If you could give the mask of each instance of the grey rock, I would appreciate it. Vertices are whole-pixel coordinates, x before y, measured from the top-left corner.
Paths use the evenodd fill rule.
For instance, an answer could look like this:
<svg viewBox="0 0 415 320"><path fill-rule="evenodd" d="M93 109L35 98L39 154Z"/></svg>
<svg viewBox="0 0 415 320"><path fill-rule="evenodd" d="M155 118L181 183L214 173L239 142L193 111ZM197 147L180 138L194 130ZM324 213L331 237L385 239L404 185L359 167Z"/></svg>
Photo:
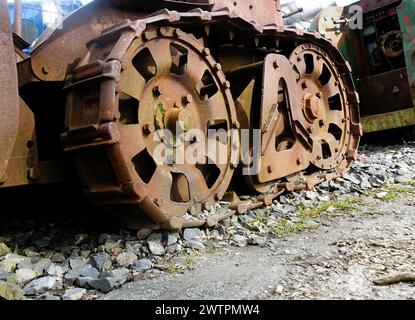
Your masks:
<svg viewBox="0 0 415 320"><path fill-rule="evenodd" d="M239 246L246 246L248 242L248 238L242 235L236 234L234 235L233 235L231 239Z"/></svg>
<svg viewBox="0 0 415 320"><path fill-rule="evenodd" d="M117 256L116 260L119 266L129 266L131 265L138 260L138 258L136 254L132 252L124 252L126 253L122 253Z"/></svg>
<svg viewBox="0 0 415 320"><path fill-rule="evenodd" d="M195 249L200 250L204 250L206 248L204 244L200 241L196 240L189 240L187 243L189 247Z"/></svg>
<svg viewBox="0 0 415 320"><path fill-rule="evenodd" d="M110 269L112 264L110 256L106 253L105 252L101 252L90 257L90 261L91 265L97 269L101 272L106 271Z"/></svg>
<svg viewBox="0 0 415 320"><path fill-rule="evenodd" d="M187 241L197 239L199 239L203 237L203 233L200 229L196 228L188 228L184 230L183 235L183 239Z"/></svg>
<svg viewBox="0 0 415 320"><path fill-rule="evenodd" d="M320 186L320 187L325 189L329 189L330 187L329 181L325 181L321 183Z"/></svg>
<svg viewBox="0 0 415 320"><path fill-rule="evenodd" d="M406 175L403 175L395 177L394 182L400 184L407 184L412 182L413 180L411 176Z"/></svg>
<svg viewBox="0 0 415 320"><path fill-rule="evenodd" d="M86 293L86 289L76 288L72 289L67 289L62 297L63 300L81 300Z"/></svg>
<svg viewBox="0 0 415 320"><path fill-rule="evenodd" d="M155 233L151 234L147 239L147 243L149 241L157 242L160 242L160 244L163 240L163 234L161 233Z"/></svg>
<svg viewBox="0 0 415 320"><path fill-rule="evenodd" d="M37 276L36 272L33 271L33 270L25 268L21 268L23 269L17 269L15 275L16 283L20 285L23 285L36 278Z"/></svg>
<svg viewBox="0 0 415 320"><path fill-rule="evenodd" d="M26 257L11 253L7 253L9 254L6 254L3 261L0 261L0 270L2 270L8 272L12 272L16 269L19 264L23 263L30 264L32 260L28 257Z"/></svg>
<svg viewBox="0 0 415 320"><path fill-rule="evenodd" d="M51 276L61 276L68 272L69 271L69 267L56 265L57 264L51 264L50 266L45 269L46 273Z"/></svg>
<svg viewBox="0 0 415 320"><path fill-rule="evenodd" d="M37 276L41 276L44 274L44 270L48 268L51 264L51 260L47 259L42 259L36 263L32 266L33 271L36 272Z"/></svg>
<svg viewBox="0 0 415 320"><path fill-rule="evenodd" d="M279 197L279 202L283 204L288 204L289 202L290 201L286 198L288 197L282 196Z"/></svg>
<svg viewBox="0 0 415 320"><path fill-rule="evenodd" d="M105 272L101 273L99 276L99 278L113 277L128 277L130 273L129 269L128 269L124 267L122 268L120 268Z"/></svg>
<svg viewBox="0 0 415 320"><path fill-rule="evenodd" d="M148 240L148 244L150 252L154 255L156 255L160 256L165 254L165 252L164 248L159 242L149 241Z"/></svg>
<svg viewBox="0 0 415 320"><path fill-rule="evenodd" d="M150 260L146 259L140 259L134 263L132 267L137 271L144 271L148 270L152 268L152 262Z"/></svg>
<svg viewBox="0 0 415 320"><path fill-rule="evenodd" d="M306 226L313 228L319 226L319 223L316 222L312 220L309 220L305 222Z"/></svg>
<svg viewBox="0 0 415 320"><path fill-rule="evenodd" d="M20 300L24 297L25 293L23 290L16 285L15 284L3 281L0 281L0 298L8 300Z"/></svg>
<svg viewBox="0 0 415 320"><path fill-rule="evenodd" d="M95 268L90 265L85 265L78 268L72 270L65 274L64 279L65 283L72 285L77 279L77 278L84 277L97 278L99 275L99 271Z"/></svg>
<svg viewBox="0 0 415 320"><path fill-rule="evenodd" d="M98 278L86 277L80 277L76 279L76 285L82 288L91 289L93 288L89 285L89 282L97 279Z"/></svg>
<svg viewBox="0 0 415 320"><path fill-rule="evenodd" d="M251 234L248 239L248 244L256 246L265 246L266 242L267 242L267 238L262 236L254 235L256 234Z"/></svg>
<svg viewBox="0 0 415 320"><path fill-rule="evenodd" d="M0 281L5 280L9 277L13 275L13 273L9 272L0 272Z"/></svg>
<svg viewBox="0 0 415 320"><path fill-rule="evenodd" d="M152 234L152 230L150 229L142 229L137 232L137 238L141 240L143 240L150 236Z"/></svg>
<svg viewBox="0 0 415 320"><path fill-rule="evenodd" d="M91 287L104 293L108 293L114 289L119 287L127 281L127 277L107 277L105 278L101 278L90 281L89 284Z"/></svg>
<svg viewBox="0 0 415 320"><path fill-rule="evenodd" d="M322 202L329 202L331 200L330 196L318 196L318 200Z"/></svg>
<svg viewBox="0 0 415 320"><path fill-rule="evenodd" d="M306 191L308 192L305 192L306 199L312 200L316 200L318 196L319 196L317 192L310 191Z"/></svg>
<svg viewBox="0 0 415 320"><path fill-rule="evenodd" d="M70 258L69 261L69 265L71 269L75 269L85 265L87 264L86 260L79 258Z"/></svg>
<svg viewBox="0 0 415 320"><path fill-rule="evenodd" d="M183 249L181 244L177 243L174 244L166 248L166 252L168 253L172 253L181 252Z"/></svg>
<svg viewBox="0 0 415 320"><path fill-rule="evenodd" d="M168 233L167 240L167 246L170 246L176 243L177 243L178 239L178 234L176 233Z"/></svg>
<svg viewBox="0 0 415 320"><path fill-rule="evenodd" d="M26 295L34 295L45 292L45 291L50 290L54 288L56 284L56 277L48 276L47 276L37 279L36 279L30 282L24 289Z"/></svg>

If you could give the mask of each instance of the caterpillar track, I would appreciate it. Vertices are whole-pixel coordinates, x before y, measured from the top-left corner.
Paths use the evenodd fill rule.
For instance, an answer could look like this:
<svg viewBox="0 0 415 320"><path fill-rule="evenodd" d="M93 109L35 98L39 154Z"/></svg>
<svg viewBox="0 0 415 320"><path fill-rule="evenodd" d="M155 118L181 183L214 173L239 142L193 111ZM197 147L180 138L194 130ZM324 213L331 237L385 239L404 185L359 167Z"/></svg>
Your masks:
<svg viewBox="0 0 415 320"><path fill-rule="evenodd" d="M109 29L88 44L89 52L68 79L66 89L69 93L66 124L68 131L64 134L65 148L75 159L91 195L97 204L109 206L120 212L127 209L134 215L144 211L149 217L163 228L178 229L185 225L211 225L229 215L210 217L206 220L184 222L181 217L184 213L201 204L229 199L229 194L224 198L237 165L233 163L240 152L228 144L228 163L217 168L216 182L208 181L209 165L194 165L152 166L150 154L155 147L151 137L155 131L169 125L158 118L174 117L173 126L180 117L198 118L188 125L203 130L225 123L225 129L249 129L262 119L265 128L263 138L262 165L267 170L256 176L249 176L246 182L253 191L260 194L256 203L239 203L235 197L229 201L239 214L251 208L271 204L273 199L284 191L311 189L318 183L338 177L355 160L357 147L361 133L356 96L350 74L350 69L337 50L316 34L308 34L271 25L259 28L225 11L209 12L197 9L186 13L163 10L149 18L132 22L126 21ZM341 111L329 111L326 119L313 111L311 105L303 112L302 103L320 103L312 101L302 102L300 98L313 100L317 93L317 75L308 75L301 64L308 57L317 57L321 60L319 76L329 68L333 83L327 92L338 92L344 104L336 107ZM237 108L244 108L236 101L244 84L262 76L262 106L257 106L253 100L251 113L238 117ZM218 48L229 46L252 54L252 63L226 70L213 55L218 55ZM266 101L278 97L275 91L282 79L285 83L290 107L283 111L285 115L271 109L279 101ZM293 129L292 136L283 137L276 148L268 142L275 139L276 129L286 134ZM132 102L139 114L137 118L128 120L128 111L121 109ZM328 130L333 123L342 131L338 141ZM213 41L209 36L226 29L226 35ZM293 50L277 44L287 42L298 45ZM161 100L167 110L159 114L157 108ZM207 71L211 82L204 85L202 79ZM328 145L330 156L322 150L322 141ZM99 92L91 99L91 88L100 88ZM94 108L95 115L86 119L85 114ZM305 172L311 166L316 167L315 172ZM217 92L209 96L208 90ZM295 69L300 77L295 79Z"/></svg>
<svg viewBox="0 0 415 320"><path fill-rule="evenodd" d="M227 10L209 12L198 8L188 12L171 11L164 9L146 18L135 21L124 21L106 30L98 37L88 43L88 52L66 81L67 100L66 131L62 138L66 151L74 158L84 183L95 204L105 206L141 224L155 223L157 227L172 229L192 226L213 225L235 213L240 214L263 205L269 205L281 192L315 188L318 183L339 177L356 158L359 140L362 133L359 121L358 101L348 65L337 50L327 41L315 33L307 33L273 24L261 26L249 22ZM236 162L241 150L228 139L224 143L228 151L226 164L183 164L157 165L151 155L159 142L154 137L161 128L174 131L178 121L183 123L183 131L188 134L186 127L203 131L220 128L226 131L246 129L261 129L260 173L245 177L244 182L257 196L255 201L240 201L234 193L228 193L233 176L241 174L243 165ZM200 208L216 201L227 201L233 211L200 219L183 220L185 212L197 212Z"/></svg>

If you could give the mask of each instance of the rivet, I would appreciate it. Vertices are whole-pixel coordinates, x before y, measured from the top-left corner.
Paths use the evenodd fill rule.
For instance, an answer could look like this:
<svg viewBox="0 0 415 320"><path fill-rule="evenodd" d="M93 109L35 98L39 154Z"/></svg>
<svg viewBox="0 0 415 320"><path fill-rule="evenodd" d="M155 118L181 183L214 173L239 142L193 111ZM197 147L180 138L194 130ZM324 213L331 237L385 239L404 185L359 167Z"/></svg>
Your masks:
<svg viewBox="0 0 415 320"><path fill-rule="evenodd" d="M157 86L153 88L153 94L157 97L161 96L162 94L162 90L160 86Z"/></svg>
<svg viewBox="0 0 415 320"><path fill-rule="evenodd" d="M154 132L155 129L154 124L144 124L143 127L143 133L147 135L152 134L150 133Z"/></svg>
<svg viewBox="0 0 415 320"><path fill-rule="evenodd" d="M232 124L232 128L235 129L239 129L240 127L240 123L237 121L233 121Z"/></svg>
<svg viewBox="0 0 415 320"><path fill-rule="evenodd" d="M274 60L273 65L274 69L278 69L279 67L278 61L276 60Z"/></svg>
<svg viewBox="0 0 415 320"><path fill-rule="evenodd" d="M50 73L50 68L47 66L43 66L42 69L42 71L45 75Z"/></svg>
<svg viewBox="0 0 415 320"><path fill-rule="evenodd" d="M193 98L192 95L188 94L182 97L182 101L184 105L187 105L193 102Z"/></svg>
<svg viewBox="0 0 415 320"><path fill-rule="evenodd" d="M210 54L211 53L209 48L204 48L203 47L202 52L205 56L209 56Z"/></svg>

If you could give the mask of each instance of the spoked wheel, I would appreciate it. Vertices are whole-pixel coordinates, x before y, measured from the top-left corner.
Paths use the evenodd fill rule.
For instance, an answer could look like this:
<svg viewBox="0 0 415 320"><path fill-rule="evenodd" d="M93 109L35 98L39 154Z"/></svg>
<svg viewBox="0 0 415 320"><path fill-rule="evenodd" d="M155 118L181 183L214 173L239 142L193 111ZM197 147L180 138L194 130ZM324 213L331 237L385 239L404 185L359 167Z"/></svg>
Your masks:
<svg viewBox="0 0 415 320"><path fill-rule="evenodd" d="M307 44L297 47L290 56L294 71L298 74L297 81L300 94L302 101L303 115L304 117L302 123L306 130L312 147L312 151L310 155L310 161L317 169L333 169L342 166L346 161L351 135L350 122L351 116L351 112L344 83L334 63L325 52L315 45Z"/></svg>
<svg viewBox="0 0 415 320"><path fill-rule="evenodd" d="M194 38L177 29L165 27L146 31L141 39L136 39L125 54L122 63L123 69L119 86L120 94L119 108L120 118L121 149L126 160L146 195L159 212L180 217L195 203L211 202L221 199L228 188L235 166L232 164L238 151L233 149L229 134L232 128L237 128L236 113L230 90L220 66L203 46ZM210 130L220 130L221 134L209 137Z"/></svg>

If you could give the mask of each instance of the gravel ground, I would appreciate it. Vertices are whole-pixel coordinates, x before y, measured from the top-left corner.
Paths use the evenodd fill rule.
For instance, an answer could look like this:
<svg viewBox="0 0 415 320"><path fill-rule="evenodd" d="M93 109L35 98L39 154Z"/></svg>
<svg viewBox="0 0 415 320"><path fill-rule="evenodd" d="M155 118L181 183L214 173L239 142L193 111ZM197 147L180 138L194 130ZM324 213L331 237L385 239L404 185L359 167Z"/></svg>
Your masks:
<svg viewBox="0 0 415 320"><path fill-rule="evenodd" d="M369 199L362 209L345 212L340 216L322 218L318 229L288 236L279 240L275 250L251 246L240 248L232 247L213 254L199 254L193 257L193 262L188 271L181 274L169 274L153 279L147 279L130 283L120 289L106 295L101 299L119 299L123 300L148 299L377 299L415 299L415 286L410 284L399 284L391 286L379 287L373 284L374 280L392 274L414 273L415 231L415 195L398 197L391 202L380 202Z"/></svg>
<svg viewBox="0 0 415 320"><path fill-rule="evenodd" d="M414 298L414 286L410 283L381 287L374 286L373 281L388 275L401 274L414 274L414 263L415 143L397 145L362 147L359 159L342 179L323 183L315 190L290 193L280 196L271 206L251 211L244 215L224 220L214 229L186 229L179 233L145 230L133 232L121 228L101 212L94 215L90 210L69 208L73 203L63 207L59 199L51 216L32 218L34 211L32 201L26 201L31 209L25 217L1 216L0 227L0 299L44 299L48 300L115 299L408 299ZM223 202L212 206L205 205L202 212L188 212L189 220L195 214L207 216L228 210Z"/></svg>

